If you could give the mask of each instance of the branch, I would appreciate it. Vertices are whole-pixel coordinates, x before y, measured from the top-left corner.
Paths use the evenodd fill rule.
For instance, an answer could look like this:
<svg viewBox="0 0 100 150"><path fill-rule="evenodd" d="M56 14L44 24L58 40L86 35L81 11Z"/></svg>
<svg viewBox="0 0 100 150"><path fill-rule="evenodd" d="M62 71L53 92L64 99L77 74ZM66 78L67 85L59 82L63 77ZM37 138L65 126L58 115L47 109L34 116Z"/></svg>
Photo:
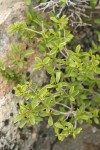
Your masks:
<svg viewBox="0 0 100 150"><path fill-rule="evenodd" d="M90 27L90 24L84 23L82 19L82 16L89 17L91 16L87 16L85 12L86 12L87 9L91 9L90 5L89 7L90 1L91 0L66 0L66 2L64 6L61 6L60 4L60 0L50 0L49 2L45 2L41 3L32 9L36 10L41 11L43 11L44 12L47 8L49 13L51 11L55 12L56 8L58 9L56 10L60 10L59 11L56 17L58 17L58 18L62 16L63 12L66 13L67 17L70 18L70 25L74 27L75 27L75 29L80 26L84 26L89 25ZM98 4L99 5L94 8L96 9L100 9L100 5Z"/></svg>
<svg viewBox="0 0 100 150"><path fill-rule="evenodd" d="M68 115L73 114L75 117L76 113L75 111L62 112L57 110L53 108L50 108L51 111L58 112L63 115L70 116Z"/></svg>
<svg viewBox="0 0 100 150"><path fill-rule="evenodd" d="M100 96L100 94L94 91L93 92L94 94L98 96ZM89 89L84 88L83 90L86 91L91 92Z"/></svg>
<svg viewBox="0 0 100 150"><path fill-rule="evenodd" d="M60 105L66 107L66 108L71 110L72 109L68 106L64 104L58 102L55 104Z"/></svg>
<svg viewBox="0 0 100 150"><path fill-rule="evenodd" d="M60 0L54 0L56 1L51 0L48 2L40 3L40 4L32 9L40 11L43 10L44 12L47 8L51 9L50 8L54 10L56 6L57 8L59 1Z"/></svg>
<svg viewBox="0 0 100 150"><path fill-rule="evenodd" d="M24 29L38 34L42 34L42 33L32 29L26 28Z"/></svg>

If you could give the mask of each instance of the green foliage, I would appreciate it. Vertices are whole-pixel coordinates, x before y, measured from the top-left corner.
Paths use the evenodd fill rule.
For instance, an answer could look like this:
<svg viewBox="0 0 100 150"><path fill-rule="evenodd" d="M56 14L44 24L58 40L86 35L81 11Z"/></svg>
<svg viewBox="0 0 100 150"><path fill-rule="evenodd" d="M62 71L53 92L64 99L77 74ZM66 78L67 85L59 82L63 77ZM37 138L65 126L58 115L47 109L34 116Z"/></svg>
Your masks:
<svg viewBox="0 0 100 150"><path fill-rule="evenodd" d="M98 0L90 0L90 4L92 8L93 9L94 9L96 5Z"/></svg>
<svg viewBox="0 0 100 150"><path fill-rule="evenodd" d="M100 24L100 18L96 19L95 20L94 22L97 24Z"/></svg>
<svg viewBox="0 0 100 150"><path fill-rule="evenodd" d="M14 44L11 45L11 49L8 55L8 60L2 61L0 61L0 75L4 77L8 80L9 80L19 83L20 81L22 82L26 82L24 81L28 78L25 77L24 71L23 69L26 64L27 66L27 60L26 62L27 57L33 54L34 52L34 50L29 50L31 49L26 50L25 51L22 43L18 45Z"/></svg>
<svg viewBox="0 0 100 150"><path fill-rule="evenodd" d="M31 4L31 0L25 0L26 4L29 5Z"/></svg>
<svg viewBox="0 0 100 150"><path fill-rule="evenodd" d="M49 76L48 83L42 87L40 87L35 83L35 79L31 80L28 82L21 82L14 88L15 90L16 96L21 96L19 115L15 119L15 123L20 121L20 126L21 128L25 125L29 123L33 125L37 122L43 121L46 117L48 120L48 125L53 127L56 135L60 139L58 140L62 140L72 134L74 138L81 132L82 128L78 127L77 124L81 124L85 122L88 124L92 124L93 119L96 124L100 124L98 118L100 111L100 56L94 52L98 50L98 48L91 49L88 53L81 51L81 45L77 46L74 51L67 49L67 44L71 42L73 36L70 32L68 26L68 19L64 15L60 18L56 18L53 13L50 15L49 22L38 14L34 12L32 15L29 11L27 14L28 22L21 21L23 22L18 22L10 27L10 33L17 33L19 37L23 39L27 38L30 42L36 38L38 43L38 48L41 52L43 56L43 59L39 57L35 58L37 64L33 64L33 69L41 69L39 70L45 69L45 70ZM12 44L11 63L11 68L17 65L20 69L19 73L22 69L25 62L23 62L23 58L34 52L30 50L28 51L22 51L22 44L18 46ZM7 71L5 67L4 63L1 64L1 70ZM16 54L20 54L20 58L16 59ZM23 76L20 78L23 79ZM23 73L20 74L23 75Z"/></svg>
<svg viewBox="0 0 100 150"><path fill-rule="evenodd" d="M43 2L47 2L49 0L37 0L35 1L39 3Z"/></svg>

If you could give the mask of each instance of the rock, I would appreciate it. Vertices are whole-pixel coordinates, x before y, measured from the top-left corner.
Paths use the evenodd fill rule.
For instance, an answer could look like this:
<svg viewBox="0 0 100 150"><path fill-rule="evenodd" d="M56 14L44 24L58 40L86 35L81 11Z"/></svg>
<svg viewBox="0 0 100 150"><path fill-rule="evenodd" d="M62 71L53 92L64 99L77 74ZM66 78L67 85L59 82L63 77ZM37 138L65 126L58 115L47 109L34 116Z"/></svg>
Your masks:
<svg viewBox="0 0 100 150"><path fill-rule="evenodd" d="M14 124L14 117L17 115L18 111L18 106L19 99L16 98L12 93L12 87L15 85L10 82L9 83L3 78L0 77L0 150L29 150L31 145L33 144L36 139L36 133L37 128L35 127L28 127L21 130L18 128L18 124ZM25 16L26 6L22 0L13 0L0 0L0 59L6 59L9 51L10 45L10 43L16 40L8 36L8 27L13 23L20 20L25 19Z"/></svg>
<svg viewBox="0 0 100 150"><path fill-rule="evenodd" d="M83 127L83 131L78 135L77 135L76 139L73 139L72 136L67 137L64 141L59 141L55 135L53 129L51 128L47 128L46 123L42 123L40 127L40 130L38 134L37 140L33 145L33 149L31 150L100 150L100 129L96 129L95 133L91 131L93 127L89 127L85 125Z"/></svg>
<svg viewBox="0 0 100 150"><path fill-rule="evenodd" d="M17 2L14 0L7 0L7 4L5 0L4 1L2 0L0 4L0 56L4 56L3 57L7 54L6 52L9 48L10 41L11 39L9 38L8 31L8 27L13 23L19 20L21 20L25 18L25 13L26 7L23 1L19 0L21 1Z"/></svg>
<svg viewBox="0 0 100 150"><path fill-rule="evenodd" d="M17 99L12 95L9 93L10 94L6 94L6 96L1 98L0 101L0 111L1 109L0 114L0 150L19 150L17 149L24 150L22 149L28 150L35 140L35 136L34 139L32 138L34 131L36 135L36 131L35 127L30 130L30 128L28 127L21 130L18 128L18 124L14 124L14 118L17 114L17 107L18 99Z"/></svg>

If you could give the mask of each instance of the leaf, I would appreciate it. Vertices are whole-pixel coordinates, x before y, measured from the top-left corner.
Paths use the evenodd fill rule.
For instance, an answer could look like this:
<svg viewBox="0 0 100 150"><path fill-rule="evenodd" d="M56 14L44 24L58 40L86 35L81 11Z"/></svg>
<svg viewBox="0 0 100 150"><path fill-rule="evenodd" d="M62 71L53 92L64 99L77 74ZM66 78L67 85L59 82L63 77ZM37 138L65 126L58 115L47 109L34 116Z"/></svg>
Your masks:
<svg viewBox="0 0 100 150"><path fill-rule="evenodd" d="M92 8L93 9L94 9L97 3L97 0L90 0L90 4Z"/></svg>
<svg viewBox="0 0 100 150"><path fill-rule="evenodd" d="M55 125L55 127L63 129L64 128L62 124L59 122L57 122L53 125Z"/></svg>
<svg viewBox="0 0 100 150"><path fill-rule="evenodd" d="M98 118L94 118L94 122L97 124L99 124L99 119Z"/></svg>
<svg viewBox="0 0 100 150"><path fill-rule="evenodd" d="M45 96L47 92L47 88L45 87L43 87L39 92L39 96L42 97L44 97Z"/></svg>
<svg viewBox="0 0 100 150"><path fill-rule="evenodd" d="M41 64L34 64L33 67L33 69L40 69L44 66Z"/></svg>
<svg viewBox="0 0 100 150"><path fill-rule="evenodd" d="M52 75L54 72L53 68L50 66L49 65L46 69L47 72Z"/></svg>
<svg viewBox="0 0 100 150"><path fill-rule="evenodd" d="M59 88L66 87L68 87L68 83L66 82L61 82L57 84Z"/></svg>
<svg viewBox="0 0 100 150"><path fill-rule="evenodd" d="M52 85L55 81L55 77L56 76L52 75L50 81L50 82Z"/></svg>
<svg viewBox="0 0 100 150"><path fill-rule="evenodd" d="M56 72L56 82L58 83L60 80L61 76L61 72L59 71L60 72Z"/></svg>
<svg viewBox="0 0 100 150"><path fill-rule="evenodd" d="M40 117L37 117L35 118L36 122L40 122L44 120Z"/></svg>
<svg viewBox="0 0 100 150"><path fill-rule="evenodd" d="M56 35L55 31L53 29L49 29L50 33L53 33L51 34Z"/></svg>
<svg viewBox="0 0 100 150"><path fill-rule="evenodd" d="M93 114L94 112L94 117L98 117L99 111L99 109L94 109Z"/></svg>
<svg viewBox="0 0 100 150"><path fill-rule="evenodd" d="M76 53L80 53L79 52L81 48L81 46L79 44L76 48Z"/></svg>
<svg viewBox="0 0 100 150"><path fill-rule="evenodd" d="M74 91L74 86L72 86L69 91L69 94L72 95Z"/></svg>
<svg viewBox="0 0 100 150"><path fill-rule="evenodd" d="M34 98L31 103L31 105L32 109L36 108L39 104L39 100L36 98Z"/></svg>
<svg viewBox="0 0 100 150"><path fill-rule="evenodd" d="M65 122L65 125L69 128L67 129L72 129L73 127L72 123L70 122Z"/></svg>
<svg viewBox="0 0 100 150"><path fill-rule="evenodd" d="M79 134L82 130L82 128L77 128L73 133L73 138L75 139L77 134Z"/></svg>
<svg viewBox="0 0 100 150"><path fill-rule="evenodd" d="M50 60L49 56L48 58L47 56L43 61L44 64L48 64Z"/></svg>
<svg viewBox="0 0 100 150"><path fill-rule="evenodd" d="M79 134L82 130L82 128L77 128L75 131L76 134Z"/></svg>
<svg viewBox="0 0 100 150"><path fill-rule="evenodd" d="M74 97L79 94L79 90L77 90L73 92L72 95Z"/></svg>
<svg viewBox="0 0 100 150"><path fill-rule="evenodd" d="M98 31L96 32L98 37L98 41L100 42L100 32Z"/></svg>
<svg viewBox="0 0 100 150"><path fill-rule="evenodd" d="M60 111L54 111L53 114L56 115L61 115Z"/></svg>
<svg viewBox="0 0 100 150"><path fill-rule="evenodd" d="M32 19L32 16L30 12L27 12L26 16L27 14L27 19L31 21L32 21L33 17Z"/></svg>
<svg viewBox="0 0 100 150"><path fill-rule="evenodd" d="M35 123L35 117L31 114L29 117L29 118L31 125L34 125Z"/></svg>
<svg viewBox="0 0 100 150"><path fill-rule="evenodd" d="M69 66L73 68L77 67L76 66L75 62L74 61L70 61L70 62Z"/></svg>
<svg viewBox="0 0 100 150"><path fill-rule="evenodd" d="M46 88L51 88L55 87L55 85L49 84L48 85L47 83Z"/></svg>
<svg viewBox="0 0 100 150"><path fill-rule="evenodd" d="M61 2L65 5L66 4L66 0L60 0L60 2Z"/></svg>
<svg viewBox="0 0 100 150"><path fill-rule="evenodd" d="M73 103L75 100L75 98L71 96L70 95L70 99Z"/></svg>
<svg viewBox="0 0 100 150"><path fill-rule="evenodd" d="M76 134L74 132L73 134L73 138L75 139L76 138Z"/></svg>
<svg viewBox="0 0 100 150"><path fill-rule="evenodd" d="M21 112L22 111L26 111L26 108L24 104L22 103L24 102L19 102Z"/></svg>
<svg viewBox="0 0 100 150"><path fill-rule="evenodd" d="M57 52L57 49L53 49L50 51L50 55L54 56Z"/></svg>
<svg viewBox="0 0 100 150"><path fill-rule="evenodd" d="M41 64L42 62L41 58L37 57L35 57L35 60L39 63Z"/></svg>
<svg viewBox="0 0 100 150"><path fill-rule="evenodd" d="M31 4L31 0L25 0L26 4L26 5L30 5Z"/></svg>
<svg viewBox="0 0 100 150"><path fill-rule="evenodd" d="M27 122L27 119L23 118L20 123L19 127L22 128L24 127Z"/></svg>
<svg viewBox="0 0 100 150"><path fill-rule="evenodd" d="M11 44L11 47L12 51L18 54L21 50L20 46L22 45L19 46L15 44Z"/></svg>
<svg viewBox="0 0 100 150"><path fill-rule="evenodd" d="M60 22L54 17L50 17L50 19L56 23Z"/></svg>
<svg viewBox="0 0 100 150"><path fill-rule="evenodd" d="M22 68L23 66L24 65L22 61L17 61L17 64L19 68Z"/></svg>
<svg viewBox="0 0 100 150"><path fill-rule="evenodd" d="M34 51L32 50L26 50L23 55L23 57L26 57L34 53Z"/></svg>
<svg viewBox="0 0 100 150"><path fill-rule="evenodd" d="M94 21L95 23L100 25L100 18L96 19Z"/></svg>
<svg viewBox="0 0 100 150"><path fill-rule="evenodd" d="M87 115L83 115L82 114L81 119L88 120L90 117Z"/></svg>
<svg viewBox="0 0 100 150"><path fill-rule="evenodd" d="M41 112L40 116L43 117L49 116L49 112L48 114L45 110L44 112Z"/></svg>
<svg viewBox="0 0 100 150"><path fill-rule="evenodd" d="M24 117L21 115L19 115L15 117L14 122L15 123L16 123L22 119Z"/></svg>
<svg viewBox="0 0 100 150"><path fill-rule="evenodd" d="M50 126L54 125L53 124L53 120L51 115L48 120L49 127Z"/></svg>

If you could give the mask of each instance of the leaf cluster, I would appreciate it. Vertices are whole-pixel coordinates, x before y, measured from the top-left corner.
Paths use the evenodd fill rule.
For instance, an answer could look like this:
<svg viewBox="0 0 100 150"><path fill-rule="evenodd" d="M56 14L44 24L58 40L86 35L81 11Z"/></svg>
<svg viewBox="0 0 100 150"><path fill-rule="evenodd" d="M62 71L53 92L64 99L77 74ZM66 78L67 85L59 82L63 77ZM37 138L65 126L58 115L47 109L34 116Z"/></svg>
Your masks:
<svg viewBox="0 0 100 150"><path fill-rule="evenodd" d="M22 39L27 38L30 42L34 39L37 39L38 43L38 48L41 52L43 56L43 60L41 57L35 57L36 63L37 64L33 64L33 70L40 70L45 69L46 73L48 74L49 78L48 84L47 84L42 87L37 86L33 81L26 82L22 83L21 82L14 88L15 90L16 96L21 96L22 99L20 103L19 115L16 117L15 122L20 122L21 129L25 124L30 123L32 126L36 123L44 120L46 117L48 121L48 125L53 127L56 135L60 139L58 140L62 140L71 134L75 138L77 134L81 132L82 128L79 127L79 125L85 122L90 125L93 121L97 124L99 124L99 119L98 119L100 111L100 57L98 54L94 54L94 49L92 49L88 52L81 51L81 45L77 45L73 51L67 48L67 44L71 42L73 36L69 30L68 25L68 18L64 15L60 18L56 18L54 14L50 14L50 17L48 23L45 19L35 12L33 13L28 12L27 14L28 22L21 21L23 22L18 22L10 27L10 33L17 33ZM24 52L20 53L20 59L16 59L16 54L21 50L20 46L13 45L12 50L11 58L13 66L19 66L22 70L23 66L23 58L32 53L33 51ZM98 48L96 47L95 52Z"/></svg>

